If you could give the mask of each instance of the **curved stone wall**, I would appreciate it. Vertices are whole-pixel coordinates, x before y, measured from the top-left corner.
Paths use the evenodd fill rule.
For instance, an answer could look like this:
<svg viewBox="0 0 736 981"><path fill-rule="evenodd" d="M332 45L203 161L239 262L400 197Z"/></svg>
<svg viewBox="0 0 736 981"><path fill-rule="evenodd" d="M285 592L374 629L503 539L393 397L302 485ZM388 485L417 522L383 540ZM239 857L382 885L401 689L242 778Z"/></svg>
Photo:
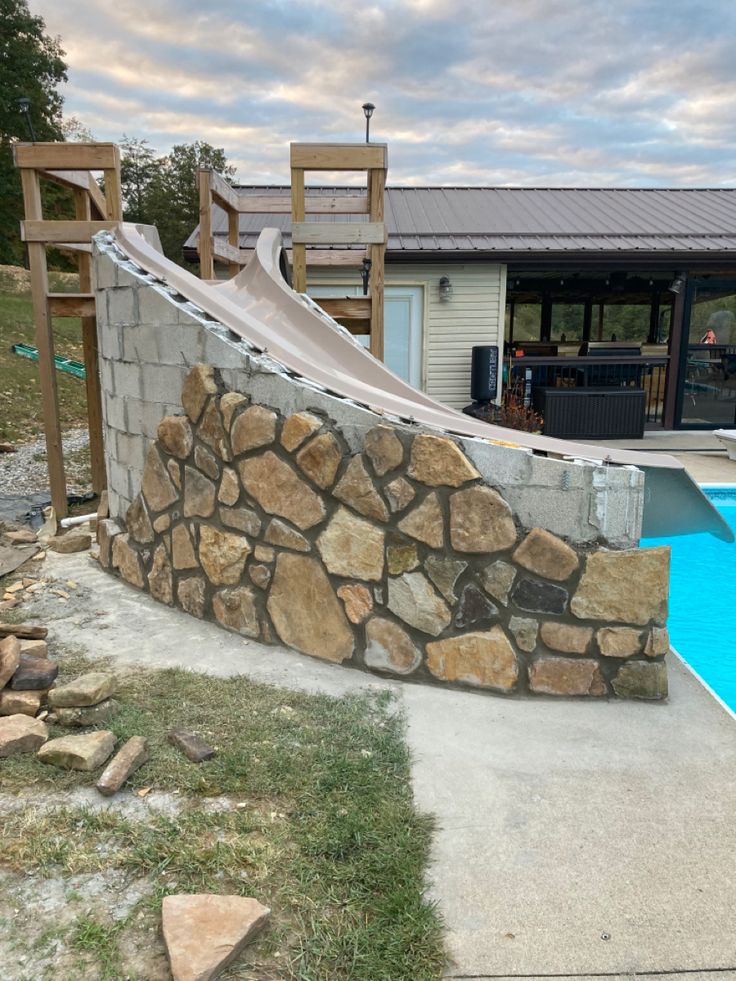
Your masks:
<svg viewBox="0 0 736 981"><path fill-rule="evenodd" d="M668 548L609 550L594 543L566 541L546 528L524 526L485 467L483 475L456 440L376 417L360 431L346 430L325 412L264 404L243 391L227 391L222 372L200 363L188 373L180 398L185 413L163 416L148 452L138 494L128 509L124 529L114 519L100 522L100 562L160 601L267 643L283 643L311 656L419 681L464 685L501 693L666 698Z"/></svg>

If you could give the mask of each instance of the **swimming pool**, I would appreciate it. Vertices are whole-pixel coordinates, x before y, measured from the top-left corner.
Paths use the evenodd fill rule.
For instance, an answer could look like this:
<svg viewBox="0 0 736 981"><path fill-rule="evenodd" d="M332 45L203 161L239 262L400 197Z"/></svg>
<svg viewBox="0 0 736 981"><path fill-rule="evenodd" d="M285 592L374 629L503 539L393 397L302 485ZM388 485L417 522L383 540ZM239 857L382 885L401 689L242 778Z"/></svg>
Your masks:
<svg viewBox="0 0 736 981"><path fill-rule="evenodd" d="M686 661L732 710L736 711L736 543L725 543L708 534L702 534L665 539L643 539L641 545L671 544L672 558L668 628L672 644ZM736 485L715 487L705 486L704 490L727 521L736 531Z"/></svg>

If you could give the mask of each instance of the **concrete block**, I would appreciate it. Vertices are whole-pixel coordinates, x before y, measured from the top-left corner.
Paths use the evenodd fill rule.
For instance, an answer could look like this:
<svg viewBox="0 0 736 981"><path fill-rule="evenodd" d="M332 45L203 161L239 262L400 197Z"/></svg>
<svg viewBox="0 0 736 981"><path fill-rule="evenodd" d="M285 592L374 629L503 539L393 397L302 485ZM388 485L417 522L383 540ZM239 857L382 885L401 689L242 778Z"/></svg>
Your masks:
<svg viewBox="0 0 736 981"><path fill-rule="evenodd" d="M104 393L102 400L103 416L106 426L121 431L125 431L126 427L125 408L125 403L123 399L108 393Z"/></svg>
<svg viewBox="0 0 736 981"><path fill-rule="evenodd" d="M129 468L121 464L115 459L108 458L107 464L108 478L108 491L112 490L120 496L130 501L133 496L131 490L130 473Z"/></svg>
<svg viewBox="0 0 736 981"><path fill-rule="evenodd" d="M163 325L157 330L158 358L159 363L167 365L181 365L190 366L204 361L204 346L203 342L204 330L199 324L181 323L175 326Z"/></svg>
<svg viewBox="0 0 736 981"><path fill-rule="evenodd" d="M122 351L119 326L106 323L98 324L98 336L99 352L101 357L116 360L120 359L122 355Z"/></svg>
<svg viewBox="0 0 736 981"><path fill-rule="evenodd" d="M123 428L128 432L132 434L139 434L143 432L143 412L144 404L140 398L125 398L125 412L126 424Z"/></svg>
<svg viewBox="0 0 736 981"><path fill-rule="evenodd" d="M136 290L131 287L115 287L107 290L107 315L108 323L112 325L119 324L133 324L138 322Z"/></svg>
<svg viewBox="0 0 736 981"><path fill-rule="evenodd" d="M140 430L143 436L151 440L156 439L158 426L162 418L168 414L165 404L157 403L143 402L141 408L141 415Z"/></svg>
<svg viewBox="0 0 736 981"><path fill-rule="evenodd" d="M126 325L120 328L122 339L122 356L124 361L154 364L158 363L158 351L156 335L159 329L145 323Z"/></svg>
<svg viewBox="0 0 736 981"><path fill-rule="evenodd" d="M120 497L116 490L112 489L109 485L109 477L108 479L108 504L110 517L114 519L119 519L121 516L119 505Z"/></svg>
<svg viewBox="0 0 736 981"><path fill-rule="evenodd" d="M118 463L142 474L145 461L145 450L146 442L143 436L139 435L134 435L123 432L118 432L116 436L116 459Z"/></svg>
<svg viewBox="0 0 736 981"><path fill-rule="evenodd" d="M113 362L102 357L99 359L100 380L102 391L111 394L115 391L114 385L113 368Z"/></svg>
<svg viewBox="0 0 736 981"><path fill-rule="evenodd" d="M143 284L139 287L138 296L139 323L159 326L163 324L178 324L178 308L172 299L151 286Z"/></svg>
<svg viewBox="0 0 736 981"><path fill-rule="evenodd" d="M143 364L142 368L143 386L143 396L146 402L170 403L176 403L180 398L185 372L184 366L163 365L155 364Z"/></svg>
<svg viewBox="0 0 736 981"><path fill-rule="evenodd" d="M95 289L100 290L112 287L118 286L118 266L106 255L98 253L93 262Z"/></svg>
<svg viewBox="0 0 736 981"><path fill-rule="evenodd" d="M243 367L245 355L249 353L241 344L231 341L228 337L228 332L222 327L204 328L203 336L204 340L204 361L219 368L231 368L236 369Z"/></svg>
<svg viewBox="0 0 736 981"><path fill-rule="evenodd" d="M139 365L135 363L127 363L116 361L113 365L114 391L117 396L126 397L141 397L142 387L142 374Z"/></svg>

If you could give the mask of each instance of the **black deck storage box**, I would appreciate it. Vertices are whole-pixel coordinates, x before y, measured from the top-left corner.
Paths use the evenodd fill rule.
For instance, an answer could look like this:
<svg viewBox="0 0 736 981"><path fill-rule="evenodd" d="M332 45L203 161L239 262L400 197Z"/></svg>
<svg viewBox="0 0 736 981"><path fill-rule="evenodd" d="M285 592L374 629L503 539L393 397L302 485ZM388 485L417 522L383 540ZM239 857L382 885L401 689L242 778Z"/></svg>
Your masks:
<svg viewBox="0 0 736 981"><path fill-rule="evenodd" d="M545 435L568 439L621 438L642 438L644 433L646 398L644 389L638 388L584 387L574 388L537 386L532 393L534 409L543 415L543 431Z"/></svg>

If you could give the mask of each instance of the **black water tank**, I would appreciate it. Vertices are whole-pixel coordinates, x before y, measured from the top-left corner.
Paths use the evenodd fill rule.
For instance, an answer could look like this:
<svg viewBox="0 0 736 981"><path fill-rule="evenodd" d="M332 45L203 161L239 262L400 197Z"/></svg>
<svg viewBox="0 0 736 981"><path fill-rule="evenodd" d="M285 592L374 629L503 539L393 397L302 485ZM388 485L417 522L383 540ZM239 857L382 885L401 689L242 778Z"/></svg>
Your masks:
<svg viewBox="0 0 736 981"><path fill-rule="evenodd" d="M499 350L497 345L484 345L472 347L471 390L471 396L473 400L483 402L494 400L497 394L499 362Z"/></svg>

